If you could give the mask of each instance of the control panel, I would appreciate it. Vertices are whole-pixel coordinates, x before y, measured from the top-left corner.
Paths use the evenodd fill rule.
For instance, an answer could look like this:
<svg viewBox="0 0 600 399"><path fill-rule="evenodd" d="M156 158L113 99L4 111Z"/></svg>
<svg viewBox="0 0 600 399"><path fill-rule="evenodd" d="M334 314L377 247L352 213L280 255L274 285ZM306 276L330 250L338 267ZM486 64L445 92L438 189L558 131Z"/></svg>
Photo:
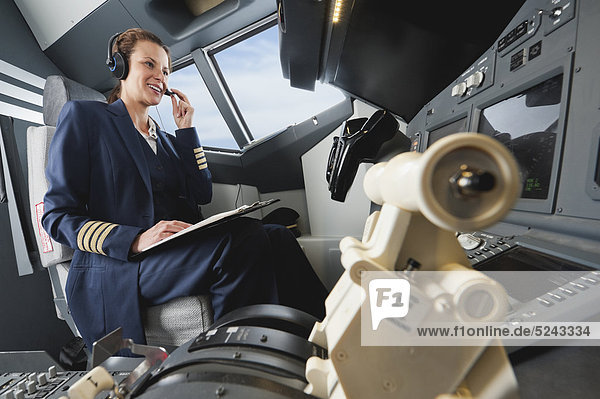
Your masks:
<svg viewBox="0 0 600 399"><path fill-rule="evenodd" d="M514 235L508 236L501 236L485 232L481 232L460 233L457 234L458 241L465 251L472 266L473 266L482 261L490 259L494 256L514 247L516 243Z"/></svg>
<svg viewBox="0 0 600 399"><path fill-rule="evenodd" d="M535 322L572 322L596 320L599 312L596 305L600 299L600 271L593 267L590 262L571 259L557 247L555 256L548 247L537 247L538 241L525 236L513 236L499 235L486 232L457 233L457 238L474 268L499 282L507 291L509 303L509 313L506 319L512 323Z"/></svg>
<svg viewBox="0 0 600 399"><path fill-rule="evenodd" d="M84 371L57 371L56 366L50 366L47 371L43 372L9 373L0 374L0 399L57 399L66 395L69 388L82 377L87 373ZM111 372L117 383L123 380L131 373L128 371Z"/></svg>
<svg viewBox="0 0 600 399"><path fill-rule="evenodd" d="M487 88L493 85L494 79L495 55L493 49L490 49L482 56L457 79L452 86L450 93L451 97L457 98L458 103L462 102L481 92Z"/></svg>
<svg viewBox="0 0 600 399"><path fill-rule="evenodd" d="M540 25L540 18L541 10L535 10L533 14L527 19L523 21L509 31L497 41L497 51L500 56L504 56L513 49L531 37L533 37Z"/></svg>

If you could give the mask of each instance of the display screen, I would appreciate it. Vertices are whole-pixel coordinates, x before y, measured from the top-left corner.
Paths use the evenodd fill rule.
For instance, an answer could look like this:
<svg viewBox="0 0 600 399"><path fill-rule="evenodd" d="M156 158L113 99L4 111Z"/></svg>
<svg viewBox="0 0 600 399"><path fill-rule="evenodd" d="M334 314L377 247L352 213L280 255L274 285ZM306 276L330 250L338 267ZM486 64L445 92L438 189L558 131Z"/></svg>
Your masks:
<svg viewBox="0 0 600 399"><path fill-rule="evenodd" d="M436 141L453 133L466 132L467 126L466 127L467 122L467 118L465 117L461 119L443 126L437 129L430 131L428 141L428 147L432 145Z"/></svg>
<svg viewBox="0 0 600 399"><path fill-rule="evenodd" d="M520 167L523 186L521 196L523 198L544 200L548 198L553 167L554 154L560 119L562 80L564 76L558 75L518 94L493 105L482 110L478 131L494 137L505 145L514 155Z"/></svg>

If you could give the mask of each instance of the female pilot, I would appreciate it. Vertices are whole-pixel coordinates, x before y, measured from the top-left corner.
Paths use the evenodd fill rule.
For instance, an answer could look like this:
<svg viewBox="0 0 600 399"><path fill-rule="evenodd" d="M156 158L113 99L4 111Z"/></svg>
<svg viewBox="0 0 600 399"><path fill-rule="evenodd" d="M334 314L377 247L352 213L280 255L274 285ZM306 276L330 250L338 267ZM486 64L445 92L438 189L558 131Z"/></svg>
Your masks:
<svg viewBox="0 0 600 399"><path fill-rule="evenodd" d="M171 97L174 120L178 128L173 136L162 131L148 115L148 108L158 104L166 90L171 64L169 49L153 33L140 29L131 29L110 40L119 80L107 103L88 101L70 101L62 109L51 145L46 173L49 184L42 223L45 229L54 239L75 249L66 287L69 306L77 326L89 349L93 342L118 327L123 327L123 334L139 343L145 342L140 307L160 304L181 296L211 294L215 319L236 308L256 303L279 303L303 310L320 318L324 316L324 301L327 293L291 233L282 226L264 225L253 219L241 218L170 243L139 260L130 257L150 245L199 221L198 205L210 202L212 196L211 177L203 150L192 123L194 110L185 94L176 89Z"/></svg>

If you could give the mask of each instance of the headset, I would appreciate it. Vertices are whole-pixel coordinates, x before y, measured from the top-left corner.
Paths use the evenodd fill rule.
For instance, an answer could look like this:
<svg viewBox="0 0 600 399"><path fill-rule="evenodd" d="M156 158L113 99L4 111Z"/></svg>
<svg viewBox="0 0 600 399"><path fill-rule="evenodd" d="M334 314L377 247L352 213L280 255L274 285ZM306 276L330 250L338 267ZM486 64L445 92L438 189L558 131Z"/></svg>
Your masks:
<svg viewBox="0 0 600 399"><path fill-rule="evenodd" d="M124 80L127 76L129 68L128 63L126 58L120 51L112 52L112 48L115 41L123 32L120 32L115 34L109 39L106 63L112 73L114 77L120 80Z"/></svg>
<svg viewBox="0 0 600 399"><path fill-rule="evenodd" d="M109 68L115 78L122 80L126 79L129 69L127 59L124 54L119 51L112 53L112 48L115 41L123 32L120 32L113 35L109 40L108 44L106 64ZM167 88L164 94L170 96L174 96L175 94Z"/></svg>

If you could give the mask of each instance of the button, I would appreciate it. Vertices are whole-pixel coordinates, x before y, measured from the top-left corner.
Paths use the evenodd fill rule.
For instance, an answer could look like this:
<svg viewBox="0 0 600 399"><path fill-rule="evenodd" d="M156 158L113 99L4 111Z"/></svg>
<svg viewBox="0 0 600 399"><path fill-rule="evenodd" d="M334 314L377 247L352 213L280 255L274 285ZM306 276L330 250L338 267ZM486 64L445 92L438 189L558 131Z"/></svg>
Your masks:
<svg viewBox="0 0 600 399"><path fill-rule="evenodd" d="M2 395L2 399L15 399L14 392L15 391L11 391L13 390L7 392Z"/></svg>
<svg viewBox="0 0 600 399"><path fill-rule="evenodd" d="M519 38L525 34L527 30L527 26L528 22L526 21L525 21L518 26L517 25L516 32L517 38Z"/></svg>
<svg viewBox="0 0 600 399"><path fill-rule="evenodd" d="M488 248L483 247L482 249L481 247L481 251L487 252L490 251Z"/></svg>
<svg viewBox="0 0 600 399"><path fill-rule="evenodd" d="M493 244L490 244L490 248L497 248L497 246Z"/></svg>
<svg viewBox="0 0 600 399"><path fill-rule="evenodd" d="M26 389L28 394L35 394L33 393L37 392L36 381L29 381L27 384L27 389Z"/></svg>
<svg viewBox="0 0 600 399"><path fill-rule="evenodd" d="M583 291L583 290L587 290L588 288L587 286L574 282L570 282L571 285Z"/></svg>
<svg viewBox="0 0 600 399"><path fill-rule="evenodd" d="M559 295L552 293L548 293L548 296L555 300L559 302L561 302L565 300L565 298Z"/></svg>
<svg viewBox="0 0 600 399"><path fill-rule="evenodd" d="M568 294L566 295L572 296L577 294L576 292L570 289L562 287L557 288L563 293Z"/></svg>
<svg viewBox="0 0 600 399"><path fill-rule="evenodd" d="M480 256L478 255L482 255L482 253L478 251L474 252L474 254Z"/></svg>
<svg viewBox="0 0 600 399"><path fill-rule="evenodd" d="M596 285L600 282L598 280L587 277L581 277L581 279L588 283L593 284L591 285Z"/></svg>
<svg viewBox="0 0 600 399"><path fill-rule="evenodd" d="M467 255L468 259L472 259L475 257L472 255Z"/></svg>
<svg viewBox="0 0 600 399"><path fill-rule="evenodd" d="M553 306L553 303L545 299L541 298L537 298L538 302L539 302L543 305L547 307L549 307Z"/></svg>
<svg viewBox="0 0 600 399"><path fill-rule="evenodd" d="M507 45L511 44L516 40L517 36L516 36L517 34L516 29L514 29L510 31L506 36Z"/></svg>
<svg viewBox="0 0 600 399"><path fill-rule="evenodd" d="M47 382L47 378L45 373L42 373L38 375L37 379L38 383L40 386L44 386Z"/></svg>
<svg viewBox="0 0 600 399"><path fill-rule="evenodd" d="M451 92L452 97L461 97L466 93L467 89L467 84L464 82L462 82L452 87L452 91Z"/></svg>
<svg viewBox="0 0 600 399"><path fill-rule="evenodd" d="M507 45L506 37L504 37L500 39L498 43L498 50L500 51L504 49Z"/></svg>
<svg viewBox="0 0 600 399"><path fill-rule="evenodd" d="M480 87L484 80L484 75L482 71L478 71L466 78L466 82L467 88L475 88Z"/></svg>
<svg viewBox="0 0 600 399"><path fill-rule="evenodd" d="M15 394L15 399L25 399L25 392L22 390L17 390Z"/></svg>
<svg viewBox="0 0 600 399"><path fill-rule="evenodd" d="M51 379L56 377L57 375L57 373L56 366L50 366L48 369L48 377Z"/></svg>

